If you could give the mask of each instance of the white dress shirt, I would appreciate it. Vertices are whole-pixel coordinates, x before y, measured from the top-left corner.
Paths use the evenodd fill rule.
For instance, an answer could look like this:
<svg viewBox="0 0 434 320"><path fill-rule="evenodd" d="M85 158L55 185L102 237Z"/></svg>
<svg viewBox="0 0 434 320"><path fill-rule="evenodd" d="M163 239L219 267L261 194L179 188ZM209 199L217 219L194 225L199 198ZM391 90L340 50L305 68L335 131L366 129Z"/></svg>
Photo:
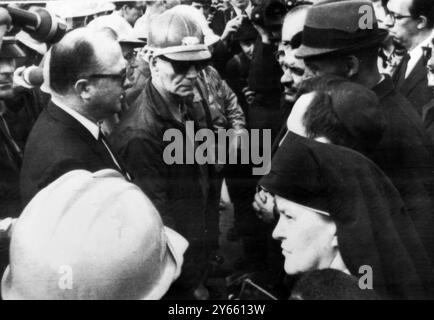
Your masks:
<svg viewBox="0 0 434 320"><path fill-rule="evenodd" d="M248 5L244 11L246 12L249 18L250 19L251 19L251 15L253 7L251 3L251 1L249 1ZM234 6L233 7L233 8L237 16L241 16L242 14L242 10Z"/></svg>
<svg viewBox="0 0 434 320"><path fill-rule="evenodd" d="M419 45L409 52L410 58L408 62L405 78L409 78L408 77L415 67L420 58L423 56L423 47L426 47L431 46L431 36L429 36L429 37L419 44Z"/></svg>

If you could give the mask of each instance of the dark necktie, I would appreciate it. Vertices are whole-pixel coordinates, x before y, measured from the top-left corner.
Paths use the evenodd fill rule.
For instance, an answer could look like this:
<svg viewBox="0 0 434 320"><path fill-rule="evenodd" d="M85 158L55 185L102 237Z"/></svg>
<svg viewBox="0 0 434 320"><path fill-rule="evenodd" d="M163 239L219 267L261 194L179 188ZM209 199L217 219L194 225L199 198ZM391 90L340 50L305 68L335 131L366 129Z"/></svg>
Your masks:
<svg viewBox="0 0 434 320"><path fill-rule="evenodd" d="M394 81L396 88L398 88L399 89L403 84L406 78L405 79L406 70L407 72L408 63L410 59L410 56L407 52L403 57L400 65L396 71L395 75L394 76Z"/></svg>
<svg viewBox="0 0 434 320"><path fill-rule="evenodd" d="M0 140L4 141L6 151L9 158L12 163L16 166L18 170L21 168L22 160L22 152L12 137L9 130L6 122L3 116L1 114L0 116Z"/></svg>
<svg viewBox="0 0 434 320"><path fill-rule="evenodd" d="M109 155L110 158L115 165L125 177L128 181L132 181L131 177L123 165L122 162L112 150L113 150L110 145L100 127L99 133L98 140L104 147Z"/></svg>

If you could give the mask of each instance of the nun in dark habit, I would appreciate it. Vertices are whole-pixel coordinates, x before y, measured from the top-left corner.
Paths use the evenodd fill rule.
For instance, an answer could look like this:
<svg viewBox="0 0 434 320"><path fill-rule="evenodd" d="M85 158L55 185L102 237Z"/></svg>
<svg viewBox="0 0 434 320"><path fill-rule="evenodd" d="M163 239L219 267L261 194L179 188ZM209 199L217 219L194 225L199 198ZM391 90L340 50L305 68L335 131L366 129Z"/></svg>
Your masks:
<svg viewBox="0 0 434 320"><path fill-rule="evenodd" d="M280 218L273 232L273 237L281 242L282 252L285 259L284 268L288 275L297 275L317 269L335 269L357 277L363 276L359 271L368 269L372 270L373 290L384 299L419 299L432 298L433 270L430 262L397 191L390 181L374 163L355 151L342 147L320 142L289 132L274 156L269 174L261 178L260 185L275 197L275 208Z"/></svg>
<svg viewBox="0 0 434 320"><path fill-rule="evenodd" d="M397 190L431 261L434 262L434 197L433 165L421 165L415 163L409 167L402 167L399 172L400 180L398 181L395 176L390 176L388 169L382 167L382 162L376 162L377 147L382 141L385 128L385 122L375 93L363 86L335 76L325 76L309 79L304 82L301 89L302 94L294 106L288 121L288 129L302 136L313 139L320 139L325 142L350 148L359 152L374 162L388 177Z"/></svg>

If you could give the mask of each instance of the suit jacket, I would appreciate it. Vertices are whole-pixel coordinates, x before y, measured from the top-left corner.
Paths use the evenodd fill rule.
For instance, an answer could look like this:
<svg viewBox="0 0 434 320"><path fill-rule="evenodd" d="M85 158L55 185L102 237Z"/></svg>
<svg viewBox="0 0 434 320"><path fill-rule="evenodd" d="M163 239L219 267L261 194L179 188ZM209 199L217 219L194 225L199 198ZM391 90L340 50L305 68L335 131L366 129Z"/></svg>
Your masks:
<svg viewBox="0 0 434 320"><path fill-rule="evenodd" d="M380 99L380 107L386 123L385 130L382 138L373 155L368 155L378 165L391 180L399 192L411 217L420 237L433 262L434 260L434 236L432 231L434 227L434 161L431 142L420 117L408 101L399 93L395 91L391 79L388 77L372 89Z"/></svg>
<svg viewBox="0 0 434 320"><path fill-rule="evenodd" d="M425 58L421 57L410 74L409 75L398 89L413 105L420 116L422 116L422 108L434 98L433 90L428 87L427 75L426 64Z"/></svg>
<svg viewBox="0 0 434 320"><path fill-rule="evenodd" d="M20 188L21 198L23 206L27 204L37 192L64 174L72 170L79 169L88 170L92 172L108 168L120 171L113 161L109 153L102 143L96 140L92 135L81 123L57 106L50 102L47 108L42 111L30 134L26 145L20 179Z"/></svg>
<svg viewBox="0 0 434 320"><path fill-rule="evenodd" d="M434 143L434 100L431 100L428 104L424 106L422 111L423 111L422 117L424 125L430 137L432 142Z"/></svg>

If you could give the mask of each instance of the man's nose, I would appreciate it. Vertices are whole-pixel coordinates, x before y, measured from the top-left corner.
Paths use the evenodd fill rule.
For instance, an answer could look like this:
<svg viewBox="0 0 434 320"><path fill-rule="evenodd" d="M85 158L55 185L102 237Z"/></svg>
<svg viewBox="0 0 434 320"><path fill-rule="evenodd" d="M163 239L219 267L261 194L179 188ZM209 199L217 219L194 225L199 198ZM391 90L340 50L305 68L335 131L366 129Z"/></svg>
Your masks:
<svg viewBox="0 0 434 320"><path fill-rule="evenodd" d="M386 27L391 28L394 26L394 22L390 14L386 14L386 15L383 22Z"/></svg>
<svg viewBox="0 0 434 320"><path fill-rule="evenodd" d="M284 234L282 224L282 218L279 218L278 222L273 231L272 234L273 239L278 240L283 240L284 238Z"/></svg>
<svg viewBox="0 0 434 320"><path fill-rule="evenodd" d="M290 71L288 70L286 70L281 78L281 84L285 86L285 85L288 86L293 84L294 82L294 80L292 76Z"/></svg>
<svg viewBox="0 0 434 320"><path fill-rule="evenodd" d="M198 74L198 71L196 67L197 66L191 65L186 74L186 77L193 80L197 78Z"/></svg>
<svg viewBox="0 0 434 320"><path fill-rule="evenodd" d="M133 69L129 70L128 70L123 84L122 87L125 91L126 90L130 88L133 87L135 81L135 74L134 76L135 70Z"/></svg>

